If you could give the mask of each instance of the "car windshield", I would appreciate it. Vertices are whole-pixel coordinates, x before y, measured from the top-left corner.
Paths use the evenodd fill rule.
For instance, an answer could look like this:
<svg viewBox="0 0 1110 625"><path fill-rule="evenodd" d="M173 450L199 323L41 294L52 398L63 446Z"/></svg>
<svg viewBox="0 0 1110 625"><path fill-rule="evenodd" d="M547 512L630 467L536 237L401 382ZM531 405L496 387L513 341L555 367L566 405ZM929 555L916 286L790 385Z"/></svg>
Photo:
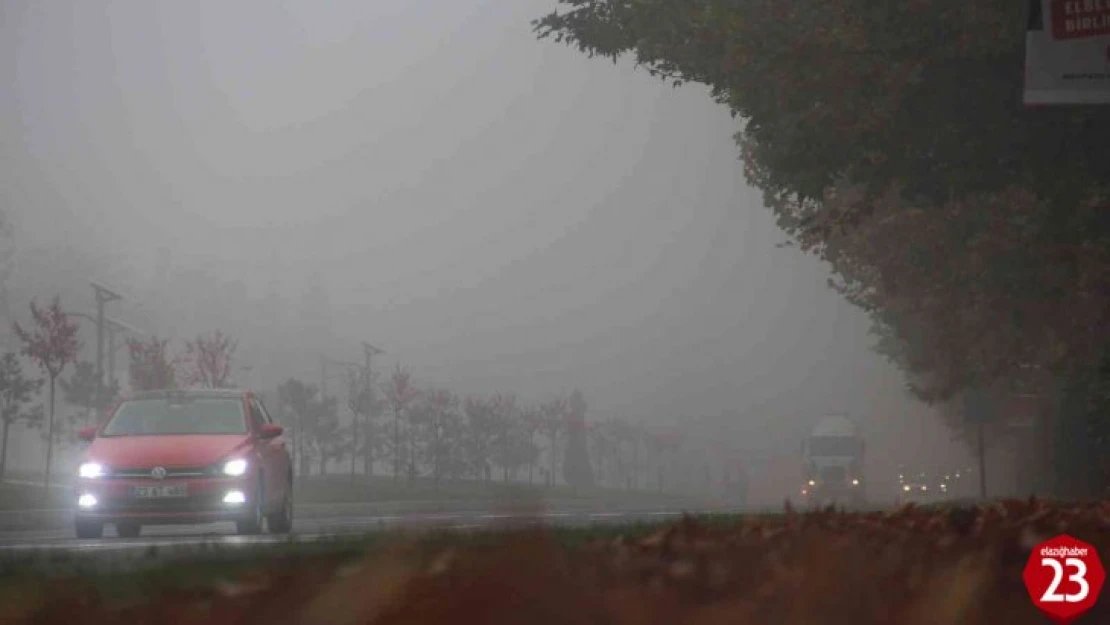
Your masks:
<svg viewBox="0 0 1110 625"><path fill-rule="evenodd" d="M859 451L859 441L854 437L832 436L812 437L809 442L809 450L811 455L816 456L855 456Z"/></svg>
<svg viewBox="0 0 1110 625"><path fill-rule="evenodd" d="M237 398L204 398L161 398L129 400L122 403L103 431L104 436L243 434L248 432L241 401Z"/></svg>

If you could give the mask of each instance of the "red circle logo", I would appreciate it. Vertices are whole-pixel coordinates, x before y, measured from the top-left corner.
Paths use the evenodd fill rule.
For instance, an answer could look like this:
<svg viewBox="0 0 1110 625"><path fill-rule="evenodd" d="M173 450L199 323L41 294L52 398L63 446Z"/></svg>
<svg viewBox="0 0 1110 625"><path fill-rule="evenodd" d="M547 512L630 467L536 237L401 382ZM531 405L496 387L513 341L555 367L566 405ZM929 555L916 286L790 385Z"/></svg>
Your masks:
<svg viewBox="0 0 1110 625"><path fill-rule="evenodd" d="M1023 579L1034 605L1056 623L1064 625L1073 621L1094 606L1105 582L1106 574L1096 548L1085 542L1068 535L1060 535L1035 546L1023 571Z"/></svg>

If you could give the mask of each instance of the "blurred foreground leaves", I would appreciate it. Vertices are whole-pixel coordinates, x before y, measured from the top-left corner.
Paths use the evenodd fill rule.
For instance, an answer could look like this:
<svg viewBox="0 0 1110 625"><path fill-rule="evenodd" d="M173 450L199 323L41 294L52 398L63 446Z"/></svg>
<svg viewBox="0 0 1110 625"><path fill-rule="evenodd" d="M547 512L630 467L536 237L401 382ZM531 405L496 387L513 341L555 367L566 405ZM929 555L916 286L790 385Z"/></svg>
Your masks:
<svg viewBox="0 0 1110 625"><path fill-rule="evenodd" d="M573 546L561 538L565 530L513 531L479 540L458 536L417 541L398 540L350 560L321 555L299 560L281 557L279 548L255 566L234 568L230 577L214 569L209 583L182 586L143 584L140 593L105 593L103 578L90 577L29 581L9 580L0 590L0 623L80 624L287 623L305 624L500 623L579 623L738 624L885 623L914 624L1043 623L1045 618L1031 605L1020 575L1033 544L1065 531L1097 546L1104 559L1110 552L1110 503L1062 504L1033 500L1003 502L975 508L930 510L908 507L889 513L849 514L829 510L731 521L686 519L645 536L606 534ZM1083 622L1110 622L1110 612L1104 599ZM172 566L196 567L199 561Z"/></svg>

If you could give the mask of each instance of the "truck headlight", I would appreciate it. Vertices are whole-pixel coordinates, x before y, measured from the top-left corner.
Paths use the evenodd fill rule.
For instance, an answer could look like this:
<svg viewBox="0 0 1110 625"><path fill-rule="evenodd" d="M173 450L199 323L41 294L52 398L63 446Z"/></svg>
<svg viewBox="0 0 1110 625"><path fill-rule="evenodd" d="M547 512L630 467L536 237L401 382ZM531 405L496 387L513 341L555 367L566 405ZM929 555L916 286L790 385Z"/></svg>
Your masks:
<svg viewBox="0 0 1110 625"><path fill-rule="evenodd" d="M235 477L242 476L246 472L248 464L246 460L242 459L234 459L236 460L231 460L225 463L223 467L223 473L226 475Z"/></svg>
<svg viewBox="0 0 1110 625"><path fill-rule="evenodd" d="M904 485L903 488L903 489L905 492L909 492L911 489L912 488L908 485Z"/></svg>

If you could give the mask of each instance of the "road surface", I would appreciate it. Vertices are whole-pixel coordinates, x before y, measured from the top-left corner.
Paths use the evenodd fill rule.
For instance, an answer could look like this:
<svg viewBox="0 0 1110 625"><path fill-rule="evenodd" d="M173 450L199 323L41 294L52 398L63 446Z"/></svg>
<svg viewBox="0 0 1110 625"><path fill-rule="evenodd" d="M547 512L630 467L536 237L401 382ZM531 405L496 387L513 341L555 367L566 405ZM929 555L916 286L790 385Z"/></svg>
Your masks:
<svg viewBox="0 0 1110 625"><path fill-rule="evenodd" d="M438 528L460 530L541 524L549 526L578 526L603 523L631 523L661 521L682 516L683 511L662 509L616 510L603 511L554 509L530 513L515 513L486 510L465 510L451 511L395 510L385 515L371 510L362 512L338 507L333 514L319 509L312 518L299 518L295 520L292 540L310 541L339 536L349 536L390 529L422 530ZM112 526L106 526L104 538L92 540L74 538L72 526L61 526L38 529L0 529L0 557L39 552L148 552L153 548L189 547L204 544L230 547L275 544L290 540L289 536L272 535L240 536L235 534L233 523L222 523L202 526L146 526L139 538L125 539L116 537ZM715 513L740 511L717 509Z"/></svg>

